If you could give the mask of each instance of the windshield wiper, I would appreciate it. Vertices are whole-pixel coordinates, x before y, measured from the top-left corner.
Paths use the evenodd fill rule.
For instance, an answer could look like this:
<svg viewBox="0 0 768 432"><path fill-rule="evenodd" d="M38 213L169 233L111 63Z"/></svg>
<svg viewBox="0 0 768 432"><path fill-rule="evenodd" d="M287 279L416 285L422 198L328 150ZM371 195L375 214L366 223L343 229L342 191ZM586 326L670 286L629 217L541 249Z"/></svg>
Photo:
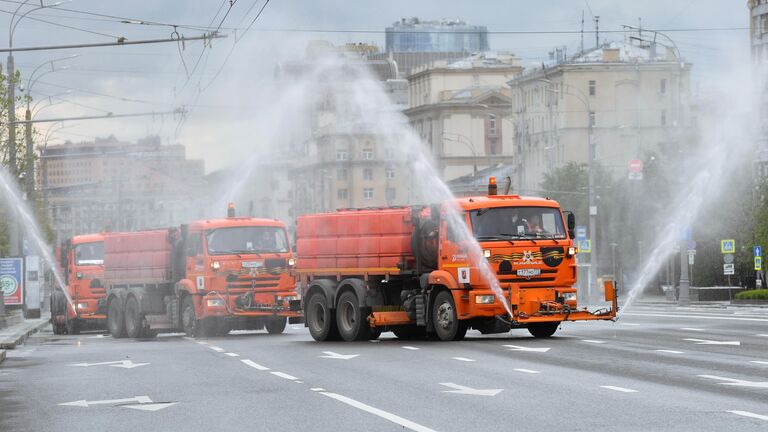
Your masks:
<svg viewBox="0 0 768 432"><path fill-rule="evenodd" d="M499 236L475 236L476 240L480 241L493 240L498 240L500 239Z"/></svg>
<svg viewBox="0 0 768 432"><path fill-rule="evenodd" d="M526 239L530 240L533 244L536 244L536 242L531 236L538 238L538 236L534 234L527 233L515 234L503 233L499 234L506 237L510 237L520 239Z"/></svg>

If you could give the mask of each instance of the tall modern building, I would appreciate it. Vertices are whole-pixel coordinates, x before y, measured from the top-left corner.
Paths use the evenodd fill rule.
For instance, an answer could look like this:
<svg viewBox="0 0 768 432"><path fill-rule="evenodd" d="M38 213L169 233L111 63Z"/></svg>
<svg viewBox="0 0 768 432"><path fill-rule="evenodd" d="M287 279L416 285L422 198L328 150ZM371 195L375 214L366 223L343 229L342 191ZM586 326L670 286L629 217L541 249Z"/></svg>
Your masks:
<svg viewBox="0 0 768 432"><path fill-rule="evenodd" d="M489 50L487 27L470 25L461 20L445 21L422 21L417 18L403 19L386 28L386 52L462 52L469 53Z"/></svg>
<svg viewBox="0 0 768 432"><path fill-rule="evenodd" d="M754 78L756 93L759 94L761 127L757 147L758 174L764 177L768 175L768 0L749 0L748 5L750 12L750 36Z"/></svg>

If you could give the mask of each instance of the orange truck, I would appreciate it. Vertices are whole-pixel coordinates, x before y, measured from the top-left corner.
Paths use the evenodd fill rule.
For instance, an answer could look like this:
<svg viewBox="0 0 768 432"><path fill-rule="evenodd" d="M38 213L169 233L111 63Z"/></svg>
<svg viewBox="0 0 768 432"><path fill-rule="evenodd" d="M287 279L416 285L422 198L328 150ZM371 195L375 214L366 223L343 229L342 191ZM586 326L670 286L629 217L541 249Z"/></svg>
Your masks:
<svg viewBox="0 0 768 432"><path fill-rule="evenodd" d="M180 330L191 336L222 335L237 329L265 329L272 334L283 333L287 320L302 323L302 315L296 306L291 311L291 302L298 304L295 282L290 269L294 261L284 223L276 220L236 217L232 207L228 218L196 221L180 227L161 230L109 234L105 237L104 276L107 292L107 326L113 337L143 338L156 336L158 330L171 331Z"/></svg>
<svg viewBox="0 0 768 432"><path fill-rule="evenodd" d="M52 327L55 334L77 334L84 329L103 329L105 325L105 291L103 280L104 234L88 234L75 236L62 244L58 249L58 255L59 263L66 286L66 294L58 287L54 289L50 299Z"/></svg>
<svg viewBox="0 0 768 432"><path fill-rule="evenodd" d="M295 272L300 286L305 323L314 339L318 341L340 339L348 341L377 338L383 331L393 331L397 337L406 339L435 336L441 340L461 340L470 327L484 334L506 332L513 328L527 328L534 337L550 337L562 321L613 320L617 313L616 293L611 281L605 283L605 300L611 304L596 311L578 308L576 301L577 250L573 240L574 218L571 212L566 218L558 203L550 199L496 194L496 180L492 179L488 195L462 198L435 205L341 210L331 213L305 215L297 219L297 260Z"/></svg>

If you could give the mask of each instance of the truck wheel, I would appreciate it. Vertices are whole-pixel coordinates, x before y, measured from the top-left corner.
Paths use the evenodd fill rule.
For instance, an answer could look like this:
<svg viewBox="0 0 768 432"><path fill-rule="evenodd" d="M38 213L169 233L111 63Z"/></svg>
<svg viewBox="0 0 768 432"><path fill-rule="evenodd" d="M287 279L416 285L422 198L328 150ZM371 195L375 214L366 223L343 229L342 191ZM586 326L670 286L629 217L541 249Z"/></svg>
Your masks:
<svg viewBox="0 0 768 432"><path fill-rule="evenodd" d="M419 327L415 325L401 325L392 327L392 331L398 339L408 340L425 339L426 337L426 327Z"/></svg>
<svg viewBox="0 0 768 432"><path fill-rule="evenodd" d="M138 302L135 297L131 296L126 302L125 311L125 328L127 336L131 338L140 338L143 332L142 323Z"/></svg>
<svg viewBox="0 0 768 432"><path fill-rule="evenodd" d="M369 340L376 340L379 338L382 333L382 329L381 327L377 327L375 328L371 328L370 331L370 335Z"/></svg>
<svg viewBox="0 0 768 432"><path fill-rule="evenodd" d="M182 302L181 317L182 326L185 333L190 337L198 336L200 323L196 318L192 296L185 296Z"/></svg>
<svg viewBox="0 0 768 432"><path fill-rule="evenodd" d="M287 321L286 317L276 317L278 318L269 319L266 324L266 328L269 334L281 334L285 330Z"/></svg>
<svg viewBox="0 0 768 432"><path fill-rule="evenodd" d="M125 324L122 308L120 304L120 299L116 298L109 303L107 317L107 326L109 331L113 338L122 338L126 337Z"/></svg>
<svg viewBox="0 0 768 432"><path fill-rule="evenodd" d="M528 325L528 329L531 334L536 338L547 338L551 336L555 333L557 329L561 322L544 322L542 323L533 323Z"/></svg>
<svg viewBox="0 0 768 432"><path fill-rule="evenodd" d="M54 292L50 299L51 320L53 333L56 335L61 335L66 334L66 328L65 324L60 322L56 317L61 316L67 312L62 311L61 304L63 295L57 292Z"/></svg>
<svg viewBox="0 0 768 432"><path fill-rule="evenodd" d="M440 291L434 300L432 317L436 334L441 341L457 341L463 339L467 331L467 327L466 323L458 319L457 313L453 297L450 291Z"/></svg>
<svg viewBox="0 0 768 432"><path fill-rule="evenodd" d="M338 338L338 331L333 314L328 304L328 300L322 292L315 292L308 300L305 307L305 313L307 325L312 336L316 341L335 340Z"/></svg>
<svg viewBox="0 0 768 432"><path fill-rule="evenodd" d="M336 321L338 328L339 335L346 341L357 341L368 340L370 337L370 328L363 310L359 305L358 297L354 291L345 291L339 298L336 309Z"/></svg>

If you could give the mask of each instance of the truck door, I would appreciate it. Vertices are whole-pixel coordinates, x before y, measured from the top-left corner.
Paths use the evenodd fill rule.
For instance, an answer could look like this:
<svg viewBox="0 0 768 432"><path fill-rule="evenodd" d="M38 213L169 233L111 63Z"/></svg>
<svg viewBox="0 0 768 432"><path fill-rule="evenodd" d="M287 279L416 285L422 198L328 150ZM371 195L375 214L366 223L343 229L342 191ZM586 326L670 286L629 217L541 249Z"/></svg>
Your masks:
<svg viewBox="0 0 768 432"><path fill-rule="evenodd" d="M205 289L203 276L204 270L204 258L202 248L202 241L200 233L190 233L187 240L186 259L186 268L187 278L191 280L196 286L197 290Z"/></svg>

